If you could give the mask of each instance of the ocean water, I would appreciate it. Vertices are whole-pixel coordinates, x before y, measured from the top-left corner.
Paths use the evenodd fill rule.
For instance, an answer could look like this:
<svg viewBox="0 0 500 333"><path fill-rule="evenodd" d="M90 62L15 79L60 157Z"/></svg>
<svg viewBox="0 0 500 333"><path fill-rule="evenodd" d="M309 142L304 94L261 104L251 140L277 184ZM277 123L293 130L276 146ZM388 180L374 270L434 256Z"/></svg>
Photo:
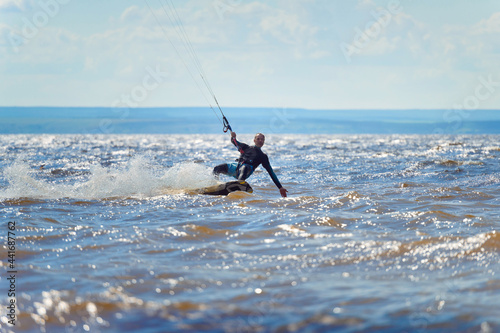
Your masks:
<svg viewBox="0 0 500 333"><path fill-rule="evenodd" d="M282 198L264 169L258 169L249 180L255 193L234 193L224 197L199 195L194 189L216 183L210 171L216 165L238 157L227 135L171 134L159 135L79 134L0 134L1 289L0 332L483 332L500 332L500 283L500 135L312 135L270 134L263 149L290 196ZM8 222L15 222L16 316L15 326L8 324L8 249L7 244ZM252 135L239 134L240 141L251 142Z"/></svg>
<svg viewBox="0 0 500 333"><path fill-rule="evenodd" d="M277 134L299 133L304 134L500 134L500 112L496 110L464 110L460 109L442 110L310 110L284 107L280 108L254 108L228 107L223 110L237 133L255 133L259 132ZM123 108L101 107L0 107L0 134L138 134L217 134L221 133L222 125L217 119L219 111L214 112L208 107Z"/></svg>

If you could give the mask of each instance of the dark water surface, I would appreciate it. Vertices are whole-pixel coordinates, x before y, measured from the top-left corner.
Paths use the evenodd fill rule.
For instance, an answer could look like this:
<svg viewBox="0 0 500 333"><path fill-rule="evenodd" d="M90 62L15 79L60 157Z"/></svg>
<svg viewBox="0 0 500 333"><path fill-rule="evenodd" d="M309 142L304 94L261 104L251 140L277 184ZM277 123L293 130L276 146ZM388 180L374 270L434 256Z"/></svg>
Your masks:
<svg viewBox="0 0 500 333"><path fill-rule="evenodd" d="M289 198L283 199L265 171L259 169L249 180L255 193L234 193L226 197L198 196L193 189L214 184L211 167L237 157L237 151L229 145L228 135L0 135L0 197L2 257L1 332L23 332L202 332L500 332L500 218L500 135L473 136L393 135L269 135L264 149L282 183L289 191ZM16 222L17 318L15 329L7 323L7 221ZM239 135L240 140L250 143L252 135Z"/></svg>

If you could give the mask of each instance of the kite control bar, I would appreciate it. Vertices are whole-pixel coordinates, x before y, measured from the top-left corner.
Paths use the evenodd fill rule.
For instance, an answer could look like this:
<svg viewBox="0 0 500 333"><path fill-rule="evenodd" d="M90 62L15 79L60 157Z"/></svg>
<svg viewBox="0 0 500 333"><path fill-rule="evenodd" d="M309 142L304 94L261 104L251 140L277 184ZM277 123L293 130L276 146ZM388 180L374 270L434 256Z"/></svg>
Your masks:
<svg viewBox="0 0 500 333"><path fill-rule="evenodd" d="M223 130L225 134L228 130L232 132L232 129L226 117L224 115L223 118Z"/></svg>

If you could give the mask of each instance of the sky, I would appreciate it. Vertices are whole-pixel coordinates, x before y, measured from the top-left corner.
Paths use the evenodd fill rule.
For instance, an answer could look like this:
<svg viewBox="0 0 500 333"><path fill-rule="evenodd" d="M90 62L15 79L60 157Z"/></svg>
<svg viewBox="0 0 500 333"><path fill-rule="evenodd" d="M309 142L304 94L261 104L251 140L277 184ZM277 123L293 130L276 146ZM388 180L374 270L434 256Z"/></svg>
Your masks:
<svg viewBox="0 0 500 333"><path fill-rule="evenodd" d="M500 109L500 1L496 0L257 0L84 0L0 0L0 106L46 106L165 107L214 105L212 91L222 107L264 107L320 109L452 109L457 110ZM190 53L183 46L183 41L189 41L195 51ZM203 73L191 59L192 53L200 63ZM182 24L170 19L176 13ZM208 91L200 72L212 90Z"/></svg>

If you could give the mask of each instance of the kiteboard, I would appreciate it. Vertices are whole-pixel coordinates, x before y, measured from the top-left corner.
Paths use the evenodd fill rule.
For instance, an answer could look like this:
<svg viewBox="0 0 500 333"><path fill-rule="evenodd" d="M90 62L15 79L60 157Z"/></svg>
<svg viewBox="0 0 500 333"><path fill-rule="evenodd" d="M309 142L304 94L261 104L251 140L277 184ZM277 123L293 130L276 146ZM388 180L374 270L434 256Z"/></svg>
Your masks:
<svg viewBox="0 0 500 333"><path fill-rule="evenodd" d="M227 195L232 192L241 191L252 193L253 191L252 187L245 181L233 181L229 182L216 185L203 188L197 191L198 193L208 195Z"/></svg>

